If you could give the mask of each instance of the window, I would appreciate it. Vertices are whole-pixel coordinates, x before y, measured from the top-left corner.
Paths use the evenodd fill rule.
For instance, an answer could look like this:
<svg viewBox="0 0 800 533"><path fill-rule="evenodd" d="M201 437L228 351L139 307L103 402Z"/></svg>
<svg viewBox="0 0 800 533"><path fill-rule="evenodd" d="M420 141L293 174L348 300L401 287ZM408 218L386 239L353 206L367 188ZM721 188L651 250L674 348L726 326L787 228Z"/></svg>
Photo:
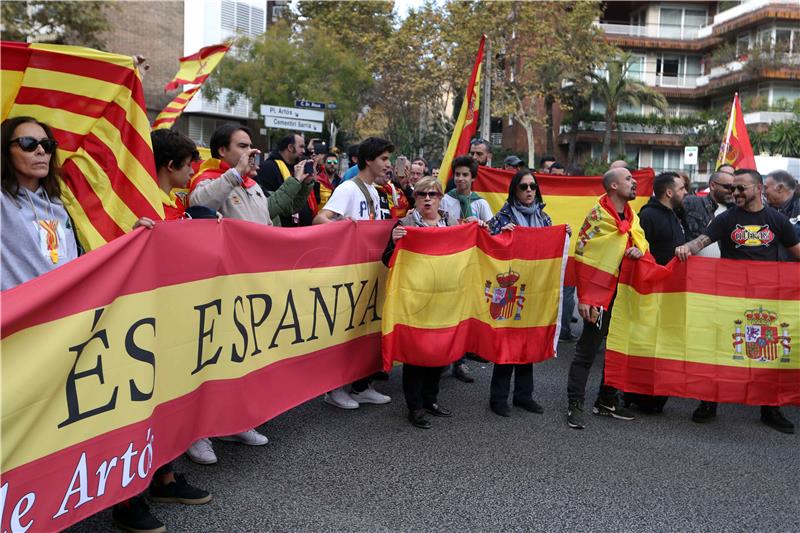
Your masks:
<svg viewBox="0 0 800 533"><path fill-rule="evenodd" d="M639 81L644 81L644 65L645 59L644 55L640 55L632 55L630 60L628 64L628 68L626 78Z"/></svg>
<svg viewBox="0 0 800 533"><path fill-rule="evenodd" d="M736 53L737 57L747 56L748 51L751 47L751 39L749 33L745 33L738 36L736 42Z"/></svg>
<svg viewBox="0 0 800 533"><path fill-rule="evenodd" d="M695 87L697 77L702 74L702 68L700 56L684 56L672 54L660 54L657 58L656 64L657 86L674 87Z"/></svg>
<svg viewBox="0 0 800 533"><path fill-rule="evenodd" d="M656 148L652 150L652 167L657 172L683 170L683 151L679 149L668 149Z"/></svg>
<svg viewBox="0 0 800 533"><path fill-rule="evenodd" d="M698 29L706 24L707 18L707 11L698 9L678 8L660 8L659 36L663 38L680 39L693 38L697 37Z"/></svg>
<svg viewBox="0 0 800 533"><path fill-rule="evenodd" d="M682 9L678 9L662 8L660 12L660 37L669 38L680 38L681 36Z"/></svg>
<svg viewBox="0 0 800 533"><path fill-rule="evenodd" d="M255 36L259 35L265 31L265 11L247 3L230 0L222 0L221 5L221 27L226 37L228 37L240 34Z"/></svg>

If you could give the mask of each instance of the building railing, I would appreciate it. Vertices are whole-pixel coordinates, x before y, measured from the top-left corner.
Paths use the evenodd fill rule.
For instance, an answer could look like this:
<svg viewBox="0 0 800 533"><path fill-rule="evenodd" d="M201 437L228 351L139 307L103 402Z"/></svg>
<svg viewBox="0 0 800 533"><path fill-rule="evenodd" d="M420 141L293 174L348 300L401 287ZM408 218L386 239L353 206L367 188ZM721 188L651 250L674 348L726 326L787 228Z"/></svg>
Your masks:
<svg viewBox="0 0 800 533"><path fill-rule="evenodd" d="M618 123L616 128L624 133L649 134L662 134L685 135L693 132L695 127L678 125L653 125L630 123ZM606 132L606 123L603 121L579 121L578 128L578 132ZM570 133L572 129L570 124L562 124L559 129L560 134Z"/></svg>

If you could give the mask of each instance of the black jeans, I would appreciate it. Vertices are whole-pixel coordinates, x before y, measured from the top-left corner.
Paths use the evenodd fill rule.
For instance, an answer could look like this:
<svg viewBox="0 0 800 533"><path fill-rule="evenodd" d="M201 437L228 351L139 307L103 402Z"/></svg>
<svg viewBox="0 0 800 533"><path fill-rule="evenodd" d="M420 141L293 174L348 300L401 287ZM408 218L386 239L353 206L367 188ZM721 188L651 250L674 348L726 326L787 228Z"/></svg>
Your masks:
<svg viewBox="0 0 800 533"><path fill-rule="evenodd" d="M584 320L582 333L576 345L575 356L570 366L568 380L568 400L584 402L586 385L591 367L608 333L613 305L613 299L608 309L603 311L601 318L601 327ZM599 396L603 398L609 398L615 396L618 390L613 387L605 385L604 372L600 387Z"/></svg>
<svg viewBox="0 0 800 533"><path fill-rule="evenodd" d="M405 363L403 367L402 384L405 397L408 408L411 411L419 410L437 403L437 398L439 390L440 377L446 367L424 367Z"/></svg>
<svg viewBox="0 0 800 533"><path fill-rule="evenodd" d="M514 388L513 397L515 401L519 401L526 402L532 399L533 387L533 363L527 364L495 364L493 371L490 389L490 403L494 404L499 403L507 403L510 390L512 372L514 375Z"/></svg>

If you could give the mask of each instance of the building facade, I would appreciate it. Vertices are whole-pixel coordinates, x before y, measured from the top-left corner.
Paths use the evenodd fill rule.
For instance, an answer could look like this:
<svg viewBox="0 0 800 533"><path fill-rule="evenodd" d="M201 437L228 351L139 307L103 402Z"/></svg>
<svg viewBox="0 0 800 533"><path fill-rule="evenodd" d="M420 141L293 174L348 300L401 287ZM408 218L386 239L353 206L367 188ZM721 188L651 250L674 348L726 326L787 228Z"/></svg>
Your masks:
<svg viewBox="0 0 800 533"><path fill-rule="evenodd" d="M759 108L767 112L747 114L745 119L748 124L786 119L792 114L779 112L800 98L800 3L788 0L748 0L741 2L659 2L617 1L604 3L604 14L597 23L608 41L631 54L628 76L660 92L669 104L664 114L648 106L623 105L617 112L625 118L619 126L625 147L625 155L642 167L650 166L657 170L694 170L683 163L683 151L692 121L703 111L729 107L736 91L745 102L758 96ZM605 108L600 100L592 99L589 112L580 122L577 132L577 159L598 159L601 155L605 123L602 118ZM558 124L559 158L564 159L571 134L570 126ZM513 144L519 144L519 135L511 134L503 137ZM617 134L612 135L612 154L616 154ZM524 152L524 136L521 146L514 149ZM659 121L665 117L684 120ZM705 171L706 162L702 162L699 171Z"/></svg>

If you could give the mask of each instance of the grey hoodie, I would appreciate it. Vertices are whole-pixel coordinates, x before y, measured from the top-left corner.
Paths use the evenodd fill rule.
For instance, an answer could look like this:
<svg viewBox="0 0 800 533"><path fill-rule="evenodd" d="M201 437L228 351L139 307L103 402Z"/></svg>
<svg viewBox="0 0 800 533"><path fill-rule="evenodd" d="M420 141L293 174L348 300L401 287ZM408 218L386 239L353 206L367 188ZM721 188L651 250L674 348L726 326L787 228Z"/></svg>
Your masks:
<svg viewBox="0 0 800 533"><path fill-rule="evenodd" d="M7 290L31 279L46 273L76 258L78 254L72 223L61 201L57 198L47 198L43 187L32 193L21 187L14 198L4 192L1 194L0 215L1 221L0 230L2 245L0 252L0 283L2 290ZM48 248L48 234L37 222L37 219L56 223L52 225L58 238L57 261L53 262L53 255Z"/></svg>

